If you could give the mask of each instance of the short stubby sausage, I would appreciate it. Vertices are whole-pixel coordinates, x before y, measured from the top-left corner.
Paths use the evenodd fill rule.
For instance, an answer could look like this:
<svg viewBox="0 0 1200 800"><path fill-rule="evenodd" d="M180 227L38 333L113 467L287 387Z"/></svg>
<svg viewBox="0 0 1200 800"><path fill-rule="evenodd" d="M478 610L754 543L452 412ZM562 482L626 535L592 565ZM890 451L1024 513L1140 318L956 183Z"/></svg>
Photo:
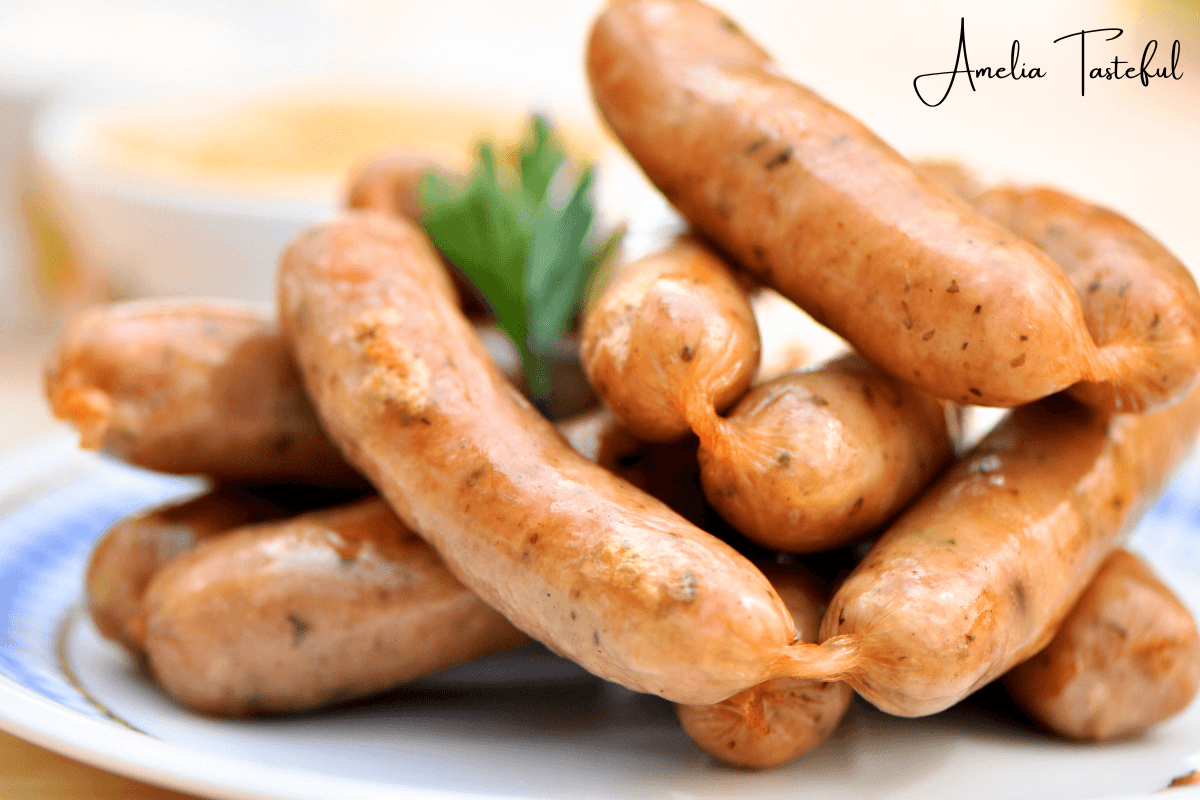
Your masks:
<svg viewBox="0 0 1200 800"><path fill-rule="evenodd" d="M201 542L163 567L146 589L146 652L151 672L170 693L186 705L206 713L231 716L299 710L373 693L529 641L500 615L457 581L430 546L406 528L380 498L369 498L350 505L313 512L287 520L242 528Z"/></svg>
<svg viewBox="0 0 1200 800"><path fill-rule="evenodd" d="M1163 245L1122 215L1050 188L1005 186L987 190L974 198L974 205L987 217L1034 243L1064 268L1080 296L1091 335L1102 349L1126 352L1120 360L1130 368L1118 381L1090 381L1073 386L1071 392L1087 403L1120 411L1144 412L1175 402L1192 390L1200 376L1200 292L1191 273Z"/></svg>
<svg viewBox="0 0 1200 800"><path fill-rule="evenodd" d="M671 441L685 438L696 424L707 424L714 415L724 411L748 389L758 367L760 351L757 327L750 302L727 266L710 250L694 239L682 238L666 251L627 266L608 286L589 311L583 326L580 351L585 372L599 395L634 435L646 441Z"/></svg>
<svg viewBox="0 0 1200 800"><path fill-rule="evenodd" d="M120 520L107 530L94 547L89 560L85 581L85 589L89 613L98 631L136 655L141 654L145 635L143 596L147 586L160 568L201 540L236 527L282 516L287 513L277 504L239 488L220 488L183 503L167 505Z"/></svg>
<svg viewBox="0 0 1200 800"><path fill-rule="evenodd" d="M701 434L698 456L702 481L708 501L734 527L759 545L790 552L818 552L838 547L880 527L901 511L954 456L957 412L920 389L901 382L856 355L846 355L815 370L788 374L753 388L725 418L714 417Z"/></svg>
<svg viewBox="0 0 1200 800"><path fill-rule="evenodd" d="M1164 487L1172 471L1193 444L1200 425L1200 393L1162 412L1112 415L1059 395L1016 410L938 481L886 531L836 593L822 623L822 637L849 635L859 641L861 663L845 677L863 697L884 711L909 717L930 714L948 707L1044 648L1103 562Z"/></svg>
<svg viewBox="0 0 1200 800"><path fill-rule="evenodd" d="M854 654L837 640L818 646L796 642L790 614L761 572L729 546L692 525L658 501L584 459L503 379L437 277L440 266L430 243L413 224L376 214L350 213L305 233L285 252L280 268L280 316L310 393L331 435L410 527L427 537L462 581L524 631L601 677L678 702L710 704L770 678L802 671L810 677L836 675Z"/></svg>
<svg viewBox="0 0 1200 800"><path fill-rule="evenodd" d="M1047 647L1005 675L1003 682L1010 695L1029 716L1056 734L1079 740L1100 741L1136 735L1184 710L1195 697L1200 681L1200 636L1188 607L1157 577L1145 562L1125 549L1112 553L1068 615Z"/></svg>
<svg viewBox="0 0 1200 800"><path fill-rule="evenodd" d="M739 693L719 703L707 705L677 705L676 710L682 726L695 743L706 753L722 761L743 767L766 768L782 765L816 748L833 732L849 707L853 692L847 684L840 682L825 682L801 678L775 678ZM811 576L799 567L784 568L766 565L763 570L790 610L802 641L815 643L828 596Z"/></svg>
<svg viewBox="0 0 1200 800"><path fill-rule="evenodd" d="M748 270L844 337L871 362L943 399L984 405L1015 406L1051 394L1081 380L1115 380L1127 374L1126 351L1098 348L1089 335L1079 300L1061 268L1037 248L990 221L917 170L858 121L782 75L767 54L723 14L694 0L617 0L607 5L591 31L586 62L593 95L607 123L647 174L692 225Z"/></svg>
<svg viewBox="0 0 1200 800"><path fill-rule="evenodd" d="M79 429L82 448L101 449L129 463L157 471L180 474L204 474L220 481L299 481L317 484L348 485L363 482L325 435L306 396L290 354L270 316L257 309L224 301L191 300L174 302L153 299L101 306L85 311L65 328L45 367L45 389L54 413Z"/></svg>

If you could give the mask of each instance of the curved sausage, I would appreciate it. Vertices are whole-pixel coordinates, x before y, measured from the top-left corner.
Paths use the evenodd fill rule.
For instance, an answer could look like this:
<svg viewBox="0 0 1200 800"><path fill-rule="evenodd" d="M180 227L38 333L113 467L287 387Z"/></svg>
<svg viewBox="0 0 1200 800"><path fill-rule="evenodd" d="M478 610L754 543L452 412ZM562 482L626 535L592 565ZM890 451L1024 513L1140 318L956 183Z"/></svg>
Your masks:
<svg viewBox="0 0 1200 800"><path fill-rule="evenodd" d="M862 660L845 678L862 696L884 711L905 716L927 715L948 707L1044 648L1104 561L1164 487L1172 471L1193 444L1200 425L1200 392L1158 413L1109 415L1060 395L1016 410L938 481L887 530L836 593L822 623L822 637L849 636L858 641Z"/></svg>
<svg viewBox="0 0 1200 800"><path fill-rule="evenodd" d="M845 338L870 361L944 399L984 405L1015 406L1050 394L1081 380L1118 380L1130 371L1122 348L1096 348L1084 321L1080 301L1060 268L1047 255L988 220L927 178L861 124L810 91L782 77L768 55L719 12L692 0L617 0L606 7L591 31L586 62L594 98L611 128L656 185L698 230L749 270Z"/></svg>
<svg viewBox="0 0 1200 800"><path fill-rule="evenodd" d="M145 649L151 672L174 697L200 712L229 716L294 711L371 693L527 642L527 638L451 576L434 550L400 523L381 498L371 498L346 506L318 511L280 522L252 526L204 540L163 567L147 588L144 599L146 619Z"/></svg>
<svg viewBox="0 0 1200 800"><path fill-rule="evenodd" d="M261 311L227 301L177 301L147 300L100 306L84 312L67 326L47 362L44 386L54 414L78 428L82 448L102 449L129 463L161 472L206 475L223 482L270 482L295 481L331 485L359 485L363 482L326 437L305 394L291 356L274 323Z"/></svg>
<svg viewBox="0 0 1200 800"><path fill-rule="evenodd" d="M160 568L201 540L235 527L283 516L286 512L278 505L239 488L221 488L180 504L171 504L120 520L106 531L91 553L85 579L85 593L92 622L103 636L120 644L133 655L142 654L145 635L144 595L146 588Z"/></svg>
<svg viewBox="0 0 1200 800"><path fill-rule="evenodd" d="M838 674L854 654L836 641L822 645L796 644L791 615L760 571L730 547L688 523L664 505L584 459L500 375L435 275L441 267L429 243L414 225L378 215L350 213L305 233L284 253L280 273L281 318L307 386L333 438L374 483L406 524L428 538L460 579L523 630L597 675L680 703L713 703L769 678L804 670L811 678Z"/></svg>
<svg viewBox="0 0 1200 800"><path fill-rule="evenodd" d="M848 684L797 678L775 678L739 693L719 703L708 705L676 705L676 711L684 729L701 750L719 760L742 767L767 768L787 763L816 748L832 733L848 709L853 693ZM787 569L767 565L763 570L790 610L802 641L815 643L828 595L820 590L813 578L795 567Z"/></svg>
<svg viewBox="0 0 1200 800"><path fill-rule="evenodd" d="M750 302L727 266L707 248L695 240L683 238L666 251L627 266L607 287L589 311L583 327L580 353L590 384L632 433L645 441L668 442L685 438L696 425L704 425L735 402L748 389L758 367L760 353L758 332Z"/></svg>
<svg viewBox="0 0 1200 800"><path fill-rule="evenodd" d="M1011 670L1002 680L1010 695L1028 715L1054 733L1076 740L1101 741L1137 735L1182 711L1193 700L1200 685L1200 634L1189 610L1140 558L1123 549L1111 554L1045 649Z"/></svg>
<svg viewBox="0 0 1200 800"><path fill-rule="evenodd" d="M956 413L920 389L902 383L856 355L846 355L815 370L785 375L751 389L726 418L712 417L710 430L702 432L698 456L705 495L716 510L746 537L763 546L789 552L818 552L843 545L881 526L901 511L954 456L955 440L948 426Z"/></svg>

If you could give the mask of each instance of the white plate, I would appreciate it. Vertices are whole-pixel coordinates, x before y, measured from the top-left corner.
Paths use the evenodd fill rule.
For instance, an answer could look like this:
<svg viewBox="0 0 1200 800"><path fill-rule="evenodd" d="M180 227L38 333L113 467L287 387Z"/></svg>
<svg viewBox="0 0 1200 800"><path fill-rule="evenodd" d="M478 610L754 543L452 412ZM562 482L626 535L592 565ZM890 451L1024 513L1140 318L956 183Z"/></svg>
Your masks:
<svg viewBox="0 0 1200 800"><path fill-rule="evenodd" d="M795 764L759 774L720 766L697 751L678 728L668 703L606 684L539 649L527 649L432 678L374 700L281 719L222 721L199 717L172 705L119 649L100 638L79 610L82 570L91 544L106 525L132 510L197 491L196 482L143 472L77 452L65 437L0 465L0 675L0 727L52 749L116 772L210 797L303 800L358 798L776 798L1066 798L1146 796L1200 763L1200 705L1137 741L1091 746L1070 745L1050 739L997 715L963 707L919 720L890 718L858 703L830 742ZM1200 611L1200 465L1195 458L1135 535L1134 542L1191 605ZM1172 799L1200 798L1200 789L1173 791Z"/></svg>

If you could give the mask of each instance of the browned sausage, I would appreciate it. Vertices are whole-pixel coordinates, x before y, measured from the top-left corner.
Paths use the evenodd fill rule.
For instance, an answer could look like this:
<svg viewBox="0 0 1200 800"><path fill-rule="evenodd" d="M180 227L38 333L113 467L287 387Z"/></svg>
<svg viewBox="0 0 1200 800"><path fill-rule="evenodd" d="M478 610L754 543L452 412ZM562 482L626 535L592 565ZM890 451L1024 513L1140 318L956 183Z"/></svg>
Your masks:
<svg viewBox="0 0 1200 800"><path fill-rule="evenodd" d="M709 429L700 428L699 464L706 497L722 516L752 541L774 549L792 552L817 552L837 547L878 528L900 512L953 457L955 442L947 423L955 413L923 391L897 380L858 356L848 354L816 370L787 374L752 389L724 419L712 415Z"/></svg>
<svg viewBox="0 0 1200 800"><path fill-rule="evenodd" d="M1071 388L1074 394L1089 404L1126 411L1150 410L1175 402L1195 386L1200 375L1200 293L1190 272L1160 243L1123 216L1050 188L1005 186L985 191L973 201L983 214L1039 246L1065 269L1084 304L1084 313L1093 338L1104 349L1123 352L1121 361L1130 368L1120 381L1083 383Z"/></svg>
<svg viewBox="0 0 1200 800"><path fill-rule="evenodd" d="M345 206L352 209L370 209L402 216L418 221L423 217L419 199L420 184L426 174L435 174L450 178L454 172L444 164L425 155L406 152L396 152L382 155L356 168L351 174L347 182Z"/></svg>
<svg viewBox="0 0 1200 800"><path fill-rule="evenodd" d="M835 594L822 625L822 637L849 635L859 643L861 663L845 677L860 694L886 712L913 717L942 710L1044 648L1103 562L1156 497L1200 430L1200 392L1182 402L1157 413L1111 415L1059 396L1016 410L893 524Z"/></svg>
<svg viewBox="0 0 1200 800"><path fill-rule="evenodd" d="M744 767L767 768L787 763L816 748L832 733L846 712L853 694L849 686L841 682L824 682L800 678L775 678L739 693L719 703L707 705L677 705L676 710L685 731L704 752L725 762ZM797 567L784 568L767 565L762 568L790 610L802 641L815 643L828 596L813 578Z"/></svg>
<svg viewBox="0 0 1200 800"><path fill-rule="evenodd" d="M850 654L836 641L821 646L796 643L789 612L762 573L730 547L693 526L654 499L584 459L503 379L436 276L440 264L418 228L397 218L351 213L303 234L283 255L280 277L281 319L310 393L331 435L385 496L402 520L431 541L457 576L523 630L602 677L682 703L713 703L772 677L803 671L811 677L839 673Z"/></svg>
<svg viewBox="0 0 1200 800"><path fill-rule="evenodd" d="M1200 293L1190 272L1155 239L1119 214L1050 188L1003 186L987 190L968 168L951 161L918 162L918 169L970 202L984 215L1037 245L1063 267L1081 298L1091 335L1100 346L1129 350L1127 361L1135 369L1122 384L1085 382L1072 387L1071 392L1088 404L1117 410L1144 411L1174 402L1191 390L1200 375Z"/></svg>
<svg viewBox="0 0 1200 800"><path fill-rule="evenodd" d="M445 164L422 154L405 152L397 152L383 155L357 168L350 176L346 193L346 207L352 209L374 210L401 216L418 221L423 219L419 191L423 178L430 173L447 178L456 178L455 172ZM465 314L472 318L487 317L490 312L479 292L458 268L446 262Z"/></svg>
<svg viewBox="0 0 1200 800"><path fill-rule="evenodd" d="M108 529L93 550L89 560L85 583L89 613L99 632L136 655L141 653L145 636L144 591L160 567L205 538L232 528L281 516L286 513L279 505L238 488L223 488L207 493L187 502L165 506L121 520Z"/></svg>
<svg viewBox="0 0 1200 800"><path fill-rule="evenodd" d="M101 448L124 461L149 469L180 474L202 473L221 481L297 481L344 486L362 482L323 433L287 349L274 324L262 311L224 301L193 300L176 302L153 300L101 306L84 312L67 326L46 365L45 389L55 415L76 425L85 449Z"/></svg>
<svg viewBox="0 0 1200 800"><path fill-rule="evenodd" d="M304 709L371 693L523 643L527 638L451 576L433 549L401 524L380 498L371 498L345 506L313 512L280 522L252 526L204 540L160 569L146 591L146 652L152 673L173 696L202 712L231 716Z"/></svg>
<svg viewBox="0 0 1200 800"><path fill-rule="evenodd" d="M1099 741L1136 735L1184 710L1194 698L1200 685L1200 637L1190 611L1141 559L1124 549L1112 553L1068 615L1047 647L1003 677L1006 689L1027 714L1053 732L1073 739Z"/></svg>
<svg viewBox="0 0 1200 800"><path fill-rule="evenodd" d="M613 280L587 314L581 337L581 358L591 385L631 432L645 441L674 441L686 437L696 425L706 425L718 413L730 407L748 388L759 364L759 334L749 300L724 262L698 241L683 238L666 251L631 264Z"/></svg>
<svg viewBox="0 0 1200 800"><path fill-rule="evenodd" d="M46 392L56 413L80 429L82 447L106 449L109 453L142 467L183 474L206 474L218 480L261 481L292 480L309 484L364 485L328 440L308 400L285 342L264 312L229 301L176 301L159 299L107 305L92 309L67 327L46 367ZM555 378L555 409L571 413L596 402L577 365L565 354ZM479 329L490 350L503 360L505 376L520 385L523 381L519 356L508 338L494 326L482 322Z"/></svg>
<svg viewBox="0 0 1200 800"><path fill-rule="evenodd" d="M737 261L842 336L872 362L944 399L1010 407L1042 397L1082 380L1117 380L1130 373L1129 353L1121 348L1098 348L1089 335L1079 299L1060 268L1041 251L989 221L917 170L856 120L780 74L770 57L724 15L694 0L616 0L607 5L591 32L586 62L594 98L609 125L652 180L693 225Z"/></svg>

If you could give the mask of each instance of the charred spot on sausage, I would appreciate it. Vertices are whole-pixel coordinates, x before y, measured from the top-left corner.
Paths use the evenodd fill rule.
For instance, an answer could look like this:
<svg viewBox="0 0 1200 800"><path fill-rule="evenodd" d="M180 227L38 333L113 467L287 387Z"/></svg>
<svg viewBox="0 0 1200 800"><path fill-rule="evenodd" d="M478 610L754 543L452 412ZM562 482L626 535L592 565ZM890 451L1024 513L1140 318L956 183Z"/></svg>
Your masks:
<svg viewBox="0 0 1200 800"><path fill-rule="evenodd" d="M792 147L789 146L777 154L764 165L764 169L769 171L783 165L788 162L791 158L793 151Z"/></svg>
<svg viewBox="0 0 1200 800"><path fill-rule="evenodd" d="M287 613L287 621L292 625L292 640L293 646L298 646L304 639L307 635L311 627L309 623L293 613Z"/></svg>

